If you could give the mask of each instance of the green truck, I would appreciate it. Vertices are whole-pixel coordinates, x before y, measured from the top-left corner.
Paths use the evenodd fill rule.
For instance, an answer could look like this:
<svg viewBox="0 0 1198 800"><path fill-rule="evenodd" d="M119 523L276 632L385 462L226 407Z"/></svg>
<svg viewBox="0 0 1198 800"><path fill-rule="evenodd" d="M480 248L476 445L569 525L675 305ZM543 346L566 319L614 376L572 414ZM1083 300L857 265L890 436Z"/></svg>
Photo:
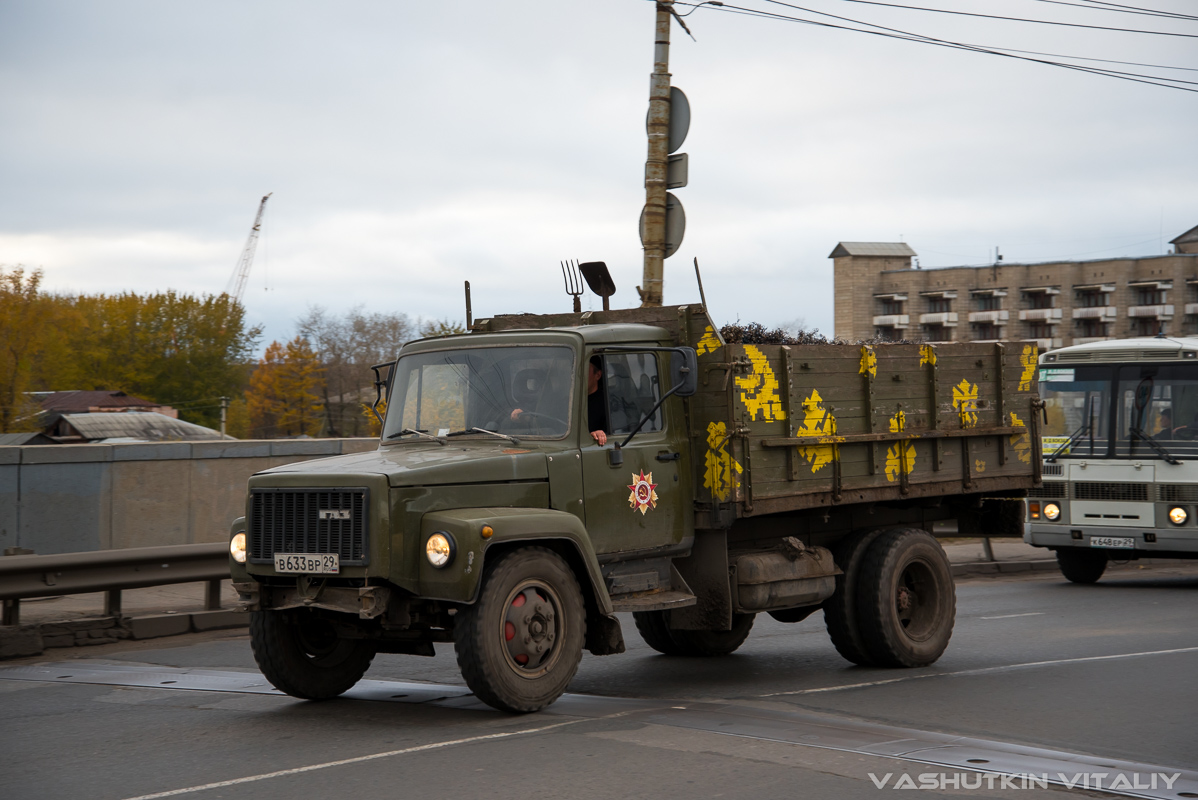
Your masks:
<svg viewBox="0 0 1198 800"><path fill-rule="evenodd" d="M624 634L616 612L632 612L638 634L654 649L671 656L722 656L739 648L760 612L792 624L821 608L833 643L846 660L865 665L907 667L932 664L945 651L954 625L955 597L949 562L931 531L935 523L956 519L960 535L1021 535L1025 492L1041 483L1035 346L1023 343L758 345L726 343L702 305L514 316L475 320L469 333L406 344L384 380L386 413L378 450L272 468L250 478L246 514L231 527L231 573L251 622L252 651L269 682L288 694L312 700L337 696L355 685L377 652L432 656L435 643L453 643L464 680L481 701L513 713L545 708L565 691L586 649L597 656L624 652Z"/></svg>

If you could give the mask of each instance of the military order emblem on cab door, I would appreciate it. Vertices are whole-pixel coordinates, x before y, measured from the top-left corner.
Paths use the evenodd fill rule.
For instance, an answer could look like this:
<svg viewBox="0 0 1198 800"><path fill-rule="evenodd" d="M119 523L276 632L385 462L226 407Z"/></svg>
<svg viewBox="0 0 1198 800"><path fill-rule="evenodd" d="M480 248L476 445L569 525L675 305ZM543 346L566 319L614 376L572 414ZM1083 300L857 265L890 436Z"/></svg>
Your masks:
<svg viewBox="0 0 1198 800"><path fill-rule="evenodd" d="M634 511L639 510L644 516L650 508L655 508L658 496L655 490L657 484L652 483L653 478L651 472L646 474L642 469L639 474L632 474L633 483L627 487L630 489L629 503Z"/></svg>

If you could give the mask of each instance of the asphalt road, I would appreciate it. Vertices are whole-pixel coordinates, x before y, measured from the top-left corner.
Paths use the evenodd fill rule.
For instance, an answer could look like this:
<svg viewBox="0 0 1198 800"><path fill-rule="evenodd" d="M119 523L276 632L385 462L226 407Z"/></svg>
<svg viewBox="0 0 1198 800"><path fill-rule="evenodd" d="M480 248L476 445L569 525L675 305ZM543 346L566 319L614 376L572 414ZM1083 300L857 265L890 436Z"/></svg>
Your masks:
<svg viewBox="0 0 1198 800"><path fill-rule="evenodd" d="M1145 788L1119 793L1155 797L1198 796L1198 564L1112 572L1096 586L1074 586L1054 575L966 580L958 585L958 619L950 649L935 666L918 670L876 670L850 666L832 649L819 614L793 626L760 616L746 645L727 659L682 659L659 656L641 643L629 618L625 620L628 653L600 658L586 655L568 696L545 713L517 718L484 708L464 692L450 646L439 647L436 658L380 655L358 690L334 701L308 704L271 692L256 675L246 636L238 631L69 651L0 665L0 794L5 800L162 796L238 798L369 796L440 798L487 797L878 797L905 775L962 775L964 769L1080 773L1142 772ZM1004 786L992 777L980 789L948 787L937 792L982 797L1079 795L1080 789ZM1153 769L1182 776L1173 787L1146 788ZM874 785L890 772L886 790Z"/></svg>

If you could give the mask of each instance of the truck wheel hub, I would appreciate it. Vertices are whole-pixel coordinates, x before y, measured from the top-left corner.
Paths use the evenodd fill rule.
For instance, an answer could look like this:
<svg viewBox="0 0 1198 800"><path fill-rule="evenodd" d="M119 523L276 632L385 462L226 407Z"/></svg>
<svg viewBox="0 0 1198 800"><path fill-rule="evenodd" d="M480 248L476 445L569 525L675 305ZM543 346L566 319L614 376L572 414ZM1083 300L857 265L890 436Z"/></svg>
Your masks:
<svg viewBox="0 0 1198 800"><path fill-rule="evenodd" d="M553 593L548 587L537 582L532 585L523 585L513 594L509 602L503 625L503 634L508 654L512 664L520 673L539 672L543 667L547 667L556 635Z"/></svg>

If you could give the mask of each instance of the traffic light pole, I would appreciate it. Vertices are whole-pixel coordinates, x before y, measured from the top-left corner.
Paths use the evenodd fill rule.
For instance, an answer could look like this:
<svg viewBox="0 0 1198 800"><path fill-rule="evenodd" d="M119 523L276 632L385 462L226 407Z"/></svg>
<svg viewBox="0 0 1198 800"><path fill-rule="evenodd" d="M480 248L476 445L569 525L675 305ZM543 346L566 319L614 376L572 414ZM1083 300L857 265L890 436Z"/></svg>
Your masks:
<svg viewBox="0 0 1198 800"><path fill-rule="evenodd" d="M663 301L663 280L666 239L667 174L669 151L670 100L669 46L673 0L659 0L656 5L656 35L648 121L648 153L645 170L646 205L644 211L644 233L643 238L644 260L642 285L638 289L643 307L659 307Z"/></svg>

